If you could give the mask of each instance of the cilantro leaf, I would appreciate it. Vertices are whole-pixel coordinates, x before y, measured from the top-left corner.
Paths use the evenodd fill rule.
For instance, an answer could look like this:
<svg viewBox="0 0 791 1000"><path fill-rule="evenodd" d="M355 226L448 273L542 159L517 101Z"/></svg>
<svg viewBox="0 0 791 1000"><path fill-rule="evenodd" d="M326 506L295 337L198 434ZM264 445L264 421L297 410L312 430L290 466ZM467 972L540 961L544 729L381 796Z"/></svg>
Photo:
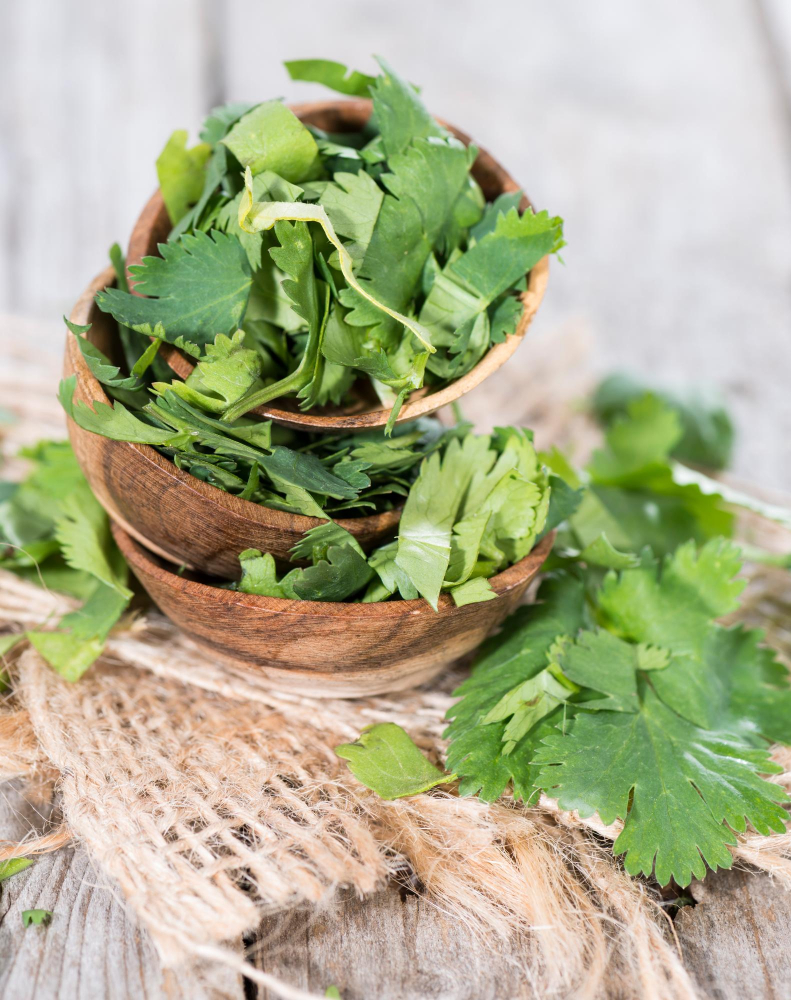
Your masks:
<svg viewBox="0 0 791 1000"><path fill-rule="evenodd" d="M310 567L292 569L281 582L287 596L303 600L320 601L343 601L366 587L374 575L359 547L355 544L329 545L326 550L326 556Z"/></svg>
<svg viewBox="0 0 791 1000"><path fill-rule="evenodd" d="M496 599L497 595L493 589L488 579L484 577L476 577L450 588L450 594L456 606L461 607L469 604Z"/></svg>
<svg viewBox="0 0 791 1000"><path fill-rule="evenodd" d="M448 765L463 778L459 793L465 795L479 792L488 802L497 798L512 778L524 797L530 797L530 785L526 784L537 734L544 723L540 721L508 755L504 751L503 738L506 722L484 723L485 718L511 693L546 669L549 663L549 655L558 636L574 635L584 623L584 586L582 580L567 574L545 580L540 589L537 604L519 609L507 619L500 633L486 641L479 650L471 675L454 693L461 698L448 712L449 725L443 735L451 741L448 753Z"/></svg>
<svg viewBox="0 0 791 1000"><path fill-rule="evenodd" d="M632 642L653 644L669 650L672 655L669 667L653 676L652 682L660 698L682 716L703 727L713 728L718 722L711 694L717 685L716 665L706 654L706 645L713 618L727 614L738 606L738 596L745 582L734 578L741 566L740 549L725 539L715 539L705 545L698 554L693 542L686 543L665 561L660 573L654 563L646 561L638 568L626 570L618 576L611 574L605 578L598 596L601 620L616 634Z"/></svg>
<svg viewBox="0 0 791 1000"><path fill-rule="evenodd" d="M247 102L232 102L214 108L204 121L199 135L201 140L212 145L218 143L228 132L231 127L244 115L255 107L255 103Z"/></svg>
<svg viewBox="0 0 791 1000"><path fill-rule="evenodd" d="M240 118L221 141L233 154L242 167L249 167L254 175L266 170L272 171L290 182L297 183L314 175L318 164L318 149L315 139L289 108L276 99L259 104Z"/></svg>
<svg viewBox="0 0 791 1000"><path fill-rule="evenodd" d="M719 394L710 389L696 388L681 394L653 388L625 374L612 374L600 383L591 399L591 406L598 420L607 426L626 413L633 402L649 394L659 399L675 413L680 423L682 434L673 446L671 455L678 460L717 470L725 468L729 465L733 449L735 433L731 418Z"/></svg>
<svg viewBox="0 0 791 1000"><path fill-rule="evenodd" d="M76 337L77 344L91 372L100 383L116 390L126 390L133 391L142 388L142 383L135 375L127 376L122 376L119 367L112 364L102 352L82 334L90 331L91 325L83 326L73 323L64 316L63 319L71 333Z"/></svg>
<svg viewBox="0 0 791 1000"><path fill-rule="evenodd" d="M360 782L384 799L394 799L419 794L439 785L455 780L455 774L447 775L427 760L402 728L394 723L384 723L366 727L354 743L343 744L335 748L335 753L347 761L351 771Z"/></svg>
<svg viewBox="0 0 791 1000"><path fill-rule="evenodd" d="M28 868L34 863L34 859L22 858L14 858L3 861L0 861L0 882Z"/></svg>
<svg viewBox="0 0 791 1000"><path fill-rule="evenodd" d="M93 409L82 401L74 400L76 385L76 375L60 381L58 397L68 417L84 430L115 440L158 446L171 446L184 445L189 435L153 426L139 419L118 401L112 406L99 401L93 401Z"/></svg>
<svg viewBox="0 0 791 1000"><path fill-rule="evenodd" d="M424 266L466 181L469 164L468 150L455 139L429 141L416 137L403 151L388 157L388 172L381 176L386 189L369 244L359 271L359 279L376 299L402 313L408 308L416 293ZM386 345L397 329L396 321L377 310L352 287L340 292L341 303L351 309L345 320L352 325L373 327L373 336Z"/></svg>
<svg viewBox="0 0 791 1000"><path fill-rule="evenodd" d="M488 450L488 438L469 435L462 444L456 440L451 441L442 458L436 453L425 460L407 498L400 521L396 565L405 572L418 591L435 609L450 560L452 531L458 510L480 459Z"/></svg>
<svg viewBox="0 0 791 1000"><path fill-rule="evenodd" d="M368 97L370 87L376 82L374 77L350 69L342 63L324 59L285 60L284 65L292 80L320 83L335 91L349 96Z"/></svg>
<svg viewBox="0 0 791 1000"><path fill-rule="evenodd" d="M178 242L158 245L162 257L145 257L142 264L130 268L137 292L151 297L145 298L113 288L97 293L96 301L102 311L112 314L117 321L139 332L175 343L180 338L199 346L213 342L218 333L230 334L240 325L246 308L252 282L250 265L238 238L215 230L210 234L199 232L183 235Z"/></svg>
<svg viewBox="0 0 791 1000"><path fill-rule="evenodd" d="M239 329L231 338L219 333L212 344L206 344L205 354L184 382L174 381L169 384L153 382L153 390L160 392L170 390L188 402L206 411L219 414L241 398L256 385L261 374L262 366L260 353L245 347L245 332Z"/></svg>
<svg viewBox="0 0 791 1000"><path fill-rule="evenodd" d="M85 570L125 599L131 598L132 593L126 586L126 565L121 561L122 570L111 564L110 552L114 549L107 516L97 500L89 493L78 496L73 494L64 498L61 507L61 516L55 528L55 534L65 559L72 568Z"/></svg>
<svg viewBox="0 0 791 1000"><path fill-rule="evenodd" d="M188 136L187 130L176 130L171 135L156 162L157 174L160 188L171 222L176 223L200 200L205 181L205 165L211 153L211 146L205 142L199 144L190 149L186 147Z"/></svg>
<svg viewBox="0 0 791 1000"><path fill-rule="evenodd" d="M604 712L577 716L566 735L556 734L545 739L534 760L542 765L539 782L564 810L578 810L583 818L597 811L605 824L621 818L625 825L614 846L615 854L625 854L625 867L630 874L654 872L661 885L673 878L681 886L705 875L705 866L729 868L733 860L727 846L737 843L733 831L743 832L747 821L760 833L785 830L785 813L780 804L789 800L784 790L758 776L778 772L765 751L753 749L727 735L701 730L666 707L647 685L642 689L640 710L636 713Z"/></svg>
<svg viewBox="0 0 791 1000"><path fill-rule="evenodd" d="M326 559L329 548L336 545L348 545L364 556L364 552L352 534L332 520L308 530L290 551L293 558L308 560L315 564L321 560Z"/></svg>
<svg viewBox="0 0 791 1000"><path fill-rule="evenodd" d="M23 927L27 928L33 925L47 925L51 920L53 916L53 912L45 909L30 909L22 911L21 915L22 919Z"/></svg>
<svg viewBox="0 0 791 1000"><path fill-rule="evenodd" d="M245 593L278 598L284 598L286 594L278 581L275 561L273 556L268 553L262 554L259 550L248 549L238 554L241 566L241 578L235 588L239 591Z"/></svg>
<svg viewBox="0 0 791 1000"><path fill-rule="evenodd" d="M374 114L380 130L382 142L388 162L397 154L401 154L413 140L434 137L444 137L448 134L434 119L425 108L415 88L400 78L384 59L376 57L383 72L376 79L371 87Z"/></svg>
<svg viewBox="0 0 791 1000"><path fill-rule="evenodd" d="M357 173L338 172L334 175L333 181L326 186L319 199L319 203L324 207L337 234L351 242L346 245L353 260L362 260L370 243L384 195L381 189L367 173L361 171Z"/></svg>
<svg viewBox="0 0 791 1000"><path fill-rule="evenodd" d="M739 625L731 628L714 627L706 637L705 656L717 672L717 685L710 690L710 697L714 706L717 727L737 734L742 738L759 746L763 745L761 739L791 745L791 692L789 672L776 658L773 650L762 645L764 637L760 630L748 630Z"/></svg>

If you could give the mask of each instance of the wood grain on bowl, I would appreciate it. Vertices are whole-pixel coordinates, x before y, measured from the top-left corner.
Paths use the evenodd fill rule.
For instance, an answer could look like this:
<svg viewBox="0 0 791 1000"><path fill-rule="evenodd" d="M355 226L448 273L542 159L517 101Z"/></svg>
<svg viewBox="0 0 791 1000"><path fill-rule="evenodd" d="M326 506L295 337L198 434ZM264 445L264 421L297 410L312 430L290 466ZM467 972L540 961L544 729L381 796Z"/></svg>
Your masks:
<svg viewBox="0 0 791 1000"><path fill-rule="evenodd" d="M519 604L552 548L554 534L546 536L524 559L491 579L497 599L456 608L448 594L441 596L437 613L423 600L396 600L375 604L298 601L251 595L212 586L176 574L116 524L112 532L133 573L161 610L196 643L237 670L253 671L274 687L321 696L355 697L405 689L430 679L444 667L473 651Z"/></svg>
<svg viewBox="0 0 791 1000"><path fill-rule="evenodd" d="M90 486L109 516L148 548L176 564L226 579L240 577L238 554L249 547L271 552L278 559L287 560L290 549L307 530L324 522L319 519L275 510L235 497L178 469L174 463L150 446L114 441L84 430L69 419L68 428L73 449ZM117 349L116 322L94 304L95 293L113 283L114 274L110 267L93 280L75 306L70 319L80 325L92 324L86 337L112 359ZM366 551L394 536L401 513L398 509L364 517L340 519L338 523L351 532ZM74 335L68 333L64 364L64 376L77 375L75 399L86 403L110 401L86 364Z"/></svg>
<svg viewBox="0 0 791 1000"><path fill-rule="evenodd" d="M527 289L521 296L523 307L516 332L491 348L476 366L460 378L435 391L425 389L415 392L401 409L398 419L399 424L432 413L457 399L477 386L504 364L519 346L543 298L548 281L549 263L546 256L528 273ZM345 408L330 407L301 412L293 401L285 398L272 401L251 412L297 430L322 432L363 430L386 425L390 410L364 394ZM371 115L371 102L366 100L328 100L295 105L291 108L301 120L329 132L339 133L359 130ZM133 230L128 247L127 268L141 262L144 256L156 255L158 244L166 241L172 225L158 190L145 206ZM488 201L492 201L500 194L519 190L520 186L488 152L481 149L471 172L480 185ZM186 378L194 368L195 361L171 345L165 345L161 355L179 376ZM449 123L436 119L465 144L470 145L470 137ZM531 204L524 196L519 209L524 210ZM130 274L130 288L135 283Z"/></svg>

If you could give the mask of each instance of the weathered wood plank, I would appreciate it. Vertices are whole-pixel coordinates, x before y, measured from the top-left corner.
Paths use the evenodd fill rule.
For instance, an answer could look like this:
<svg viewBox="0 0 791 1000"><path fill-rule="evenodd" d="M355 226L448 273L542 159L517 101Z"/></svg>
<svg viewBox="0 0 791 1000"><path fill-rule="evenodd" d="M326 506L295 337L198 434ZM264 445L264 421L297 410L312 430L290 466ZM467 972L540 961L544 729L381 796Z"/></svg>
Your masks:
<svg viewBox="0 0 791 1000"><path fill-rule="evenodd" d="M172 972L163 969L149 937L131 922L118 890L98 873L83 850L67 848L38 858L34 866L2 883L0 894L0 995L5 1000L204 1000L243 1000L244 990L238 975L223 968L214 968L198 976L194 970ZM19 796L15 785L5 785L0 796L0 839L13 839L44 826L49 810L46 805L34 805ZM54 915L49 926L22 927L21 911L34 908L50 909Z"/></svg>
<svg viewBox="0 0 791 1000"><path fill-rule="evenodd" d="M791 891L765 874L733 870L720 872L693 886L692 893L697 902L695 907L683 908L676 919L676 928L686 965L705 995L713 1000L791 1000L791 977L789 973L789 956L791 952Z"/></svg>
<svg viewBox="0 0 791 1000"><path fill-rule="evenodd" d="M0 297L5 309L56 317L67 310L89 278L105 265L108 245L117 240L124 244L140 208L156 186L155 159L173 128L195 128L217 93L212 78L214 36L206 24L204 0L140 0L133 8L82 0L36 0L32 3L3 4L0 13L0 85L2 92L3 157L0 166L0 194L4 225L0 241Z"/></svg>
<svg viewBox="0 0 791 1000"><path fill-rule="evenodd" d="M517 955L498 954L475 939L472 933L418 897L390 888L361 902L351 895L343 895L331 909L312 914L304 911L265 920L250 954L256 965L286 982L322 994L329 985L337 986L344 1000L428 1000L498 1000L503 997L526 998L533 996ZM261 987L257 1000L276 1000L275 995Z"/></svg>

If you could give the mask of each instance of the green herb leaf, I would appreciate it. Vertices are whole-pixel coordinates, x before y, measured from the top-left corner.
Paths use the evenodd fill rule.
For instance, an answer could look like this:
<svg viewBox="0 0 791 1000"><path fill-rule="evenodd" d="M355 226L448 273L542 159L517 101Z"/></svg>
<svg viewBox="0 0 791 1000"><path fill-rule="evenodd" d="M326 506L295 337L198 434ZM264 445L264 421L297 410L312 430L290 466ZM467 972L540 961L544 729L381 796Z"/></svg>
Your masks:
<svg viewBox="0 0 791 1000"><path fill-rule="evenodd" d="M292 80L320 83L335 91L350 96L369 97L369 89L375 82L375 78L351 69L341 63L323 59L287 60L284 65Z"/></svg>
<svg viewBox="0 0 791 1000"><path fill-rule="evenodd" d="M673 447L671 455L681 461L717 470L725 468L729 465L733 449L735 435L733 423L722 399L715 391L697 386L686 393L673 393L653 388L627 375L615 374L603 380L595 391L591 404L597 419L607 426L619 417L628 413L630 405L649 394L659 399L677 415L683 433Z"/></svg>
<svg viewBox="0 0 791 1000"><path fill-rule="evenodd" d="M297 183L314 175L318 164L318 147L310 132L281 101L271 100L259 104L240 118L221 141L228 148L243 167L249 167L254 175L266 170L272 171L290 182Z"/></svg>
<svg viewBox="0 0 791 1000"><path fill-rule="evenodd" d="M29 867L34 863L34 859L22 858L16 858L0 861L0 882L24 870Z"/></svg>
<svg viewBox="0 0 791 1000"><path fill-rule="evenodd" d="M205 142L199 144L190 149L186 147L188 133L184 130L176 130L171 135L156 162L157 173L161 193L172 223L178 222L187 211L200 200L205 181L205 165L211 153L211 146Z"/></svg>
<svg viewBox="0 0 791 1000"><path fill-rule="evenodd" d="M615 854L625 854L625 867L630 874L654 872L661 885L673 878L682 887L705 875L705 866L729 868L733 860L727 846L736 844L735 832L744 832L747 820L759 833L784 832L786 815L780 804L789 800L784 790L758 776L779 771L766 754L723 734L701 730L666 707L648 686L641 691L641 707L637 713L601 712L576 717L567 734L548 737L534 759L543 765L539 782L564 810L577 810L583 818L597 812L605 824L621 818L625 825L614 846Z"/></svg>
<svg viewBox="0 0 791 1000"><path fill-rule="evenodd" d="M186 445L190 435L156 427L144 422L133 414L117 400L112 406L99 401L93 401L93 410L83 402L74 400L76 385L76 375L60 381L58 397L65 412L78 426L90 432L115 440L149 445L178 447Z"/></svg>
<svg viewBox="0 0 791 1000"><path fill-rule="evenodd" d="M53 916L53 912L45 909L29 909L21 912L23 927L27 928L33 925L47 925L51 920Z"/></svg>
<svg viewBox="0 0 791 1000"><path fill-rule="evenodd" d="M250 266L243 248L235 236L213 231L210 235L202 232L183 235L178 242L159 245L161 257L145 257L142 264L129 268L135 280L135 290L148 298L111 288L97 294L96 302L103 311L112 314L117 321L141 333L175 343L180 338L191 344L201 346L213 342L218 333L230 334L240 326L247 304L252 280Z"/></svg>
<svg viewBox="0 0 791 1000"><path fill-rule="evenodd" d="M405 731L397 724L385 723L366 727L356 742L340 745L334 750L338 756L348 761L350 770L360 782L384 799L394 799L419 794L439 785L455 780L455 774L446 775L425 758Z"/></svg>

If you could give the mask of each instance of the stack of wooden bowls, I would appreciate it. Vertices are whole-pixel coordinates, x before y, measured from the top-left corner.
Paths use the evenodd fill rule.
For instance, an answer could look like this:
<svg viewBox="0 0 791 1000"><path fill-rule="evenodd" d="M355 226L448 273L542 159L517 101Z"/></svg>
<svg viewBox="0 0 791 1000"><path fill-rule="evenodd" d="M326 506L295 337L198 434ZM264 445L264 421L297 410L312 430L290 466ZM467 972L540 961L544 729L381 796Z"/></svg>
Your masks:
<svg viewBox="0 0 791 1000"><path fill-rule="evenodd" d="M200 576L228 580L239 577L239 552L253 547L287 561L291 547L320 520L274 510L230 495L186 473L149 446L118 442L87 432L68 421L73 449L93 491L111 518L114 536L133 572L160 609L200 645L233 668L254 671L273 686L316 695L356 696L399 690L422 682L473 650L517 607L551 549L551 537L544 538L528 556L490 580L498 599L459 607L443 594L436 613L423 599L369 604L296 601L245 594L204 583ZM546 257L529 272L521 317L516 333L492 348L466 376L435 392L426 391L403 406L399 423L435 412L473 388L504 363L518 347L543 297L549 271ZM300 412L287 400L276 400L252 413L302 432L347 433L385 426L390 412L370 400L348 408ZM92 327L85 336L110 358L118 358L116 321L96 307L94 293L113 284L114 274L110 268L96 277L75 305L71 322ZM325 101L293 107L300 119L332 133L359 130L372 112L368 101ZM158 191L144 208L131 236L127 266L138 263L166 240L171 224ZM367 551L397 535L399 510L339 521ZM77 374L76 400L109 402L100 383L93 377L73 336L68 336L64 374ZM489 154L481 150L472 171L489 201L519 186ZM195 361L168 345L161 352L174 372L186 378ZM443 122L458 137L469 144L468 136Z"/></svg>

